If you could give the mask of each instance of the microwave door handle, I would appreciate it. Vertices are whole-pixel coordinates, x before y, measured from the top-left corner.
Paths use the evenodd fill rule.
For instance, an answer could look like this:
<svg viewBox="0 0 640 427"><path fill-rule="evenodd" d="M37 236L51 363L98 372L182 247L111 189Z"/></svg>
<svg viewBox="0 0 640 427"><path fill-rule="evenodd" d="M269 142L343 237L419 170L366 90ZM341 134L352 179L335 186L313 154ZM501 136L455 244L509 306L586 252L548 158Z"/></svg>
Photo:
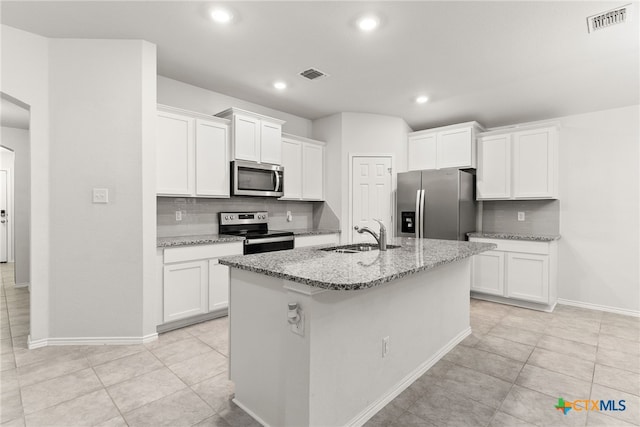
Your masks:
<svg viewBox="0 0 640 427"><path fill-rule="evenodd" d="M273 191L279 191L280 187L280 175L278 171L274 171L275 179L275 190Z"/></svg>

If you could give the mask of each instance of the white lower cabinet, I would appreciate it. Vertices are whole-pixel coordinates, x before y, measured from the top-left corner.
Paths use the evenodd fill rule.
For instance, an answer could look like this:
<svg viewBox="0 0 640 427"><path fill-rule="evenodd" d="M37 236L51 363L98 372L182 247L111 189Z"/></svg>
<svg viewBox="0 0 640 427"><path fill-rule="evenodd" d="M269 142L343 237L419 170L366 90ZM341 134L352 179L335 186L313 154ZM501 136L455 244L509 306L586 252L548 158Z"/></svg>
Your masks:
<svg viewBox="0 0 640 427"><path fill-rule="evenodd" d="M537 309L552 310L557 300L557 245L555 241L547 242L506 240L479 238L469 238L470 241L497 244L496 250L488 251L474 256L472 263L472 276L471 287L472 295L482 298Z"/></svg>
<svg viewBox="0 0 640 427"><path fill-rule="evenodd" d="M222 310L228 308L229 294L229 267L219 264L218 258L226 256L239 255L243 254L243 244L239 242L204 245L184 246L164 249L163 255L160 259L162 263L162 322L167 323L181 320L185 320L184 326L189 318L194 318L199 321L206 320L198 316Z"/></svg>
<svg viewBox="0 0 640 427"><path fill-rule="evenodd" d="M330 244L338 245L339 241L339 234L336 233L334 234L309 235L303 236L296 236L294 242L295 248L298 248Z"/></svg>
<svg viewBox="0 0 640 427"><path fill-rule="evenodd" d="M208 263L205 261L197 261L193 262L183 262L164 266L164 312L163 321L168 322L200 314L206 313L208 306L207 296L208 276Z"/></svg>
<svg viewBox="0 0 640 427"><path fill-rule="evenodd" d="M504 295L504 286L505 278L504 269L505 253L497 251L489 251L476 255L473 259L473 273L472 290L489 294L498 295Z"/></svg>
<svg viewBox="0 0 640 427"><path fill-rule="evenodd" d="M230 282L229 271L229 267L221 264L216 260L209 260L209 280L208 284L209 292L209 311L227 308L229 304L229 286Z"/></svg>

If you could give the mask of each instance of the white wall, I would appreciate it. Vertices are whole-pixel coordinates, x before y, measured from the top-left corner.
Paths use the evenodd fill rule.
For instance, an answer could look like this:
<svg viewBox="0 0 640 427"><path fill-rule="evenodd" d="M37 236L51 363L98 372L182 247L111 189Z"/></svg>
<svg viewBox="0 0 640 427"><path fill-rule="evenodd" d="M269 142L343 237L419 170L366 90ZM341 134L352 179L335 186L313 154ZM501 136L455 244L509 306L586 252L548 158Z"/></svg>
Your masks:
<svg viewBox="0 0 640 427"><path fill-rule="evenodd" d="M51 337L59 340L89 338L134 339L150 333L148 329L144 331L144 291L155 285L153 273L155 222L155 196L152 184L155 178L153 147L155 131L155 46L143 41L110 40L51 39L50 46L51 177L51 242ZM109 204L92 204L92 188L108 188Z"/></svg>
<svg viewBox="0 0 640 427"><path fill-rule="evenodd" d="M305 118L269 108L253 103L198 87L162 76L158 76L157 82L158 103L193 111L213 115L231 107L235 107L254 112L287 121L283 126L283 132L306 137L311 137L312 122Z"/></svg>
<svg viewBox="0 0 640 427"><path fill-rule="evenodd" d="M29 229L30 209L30 172L29 163L30 159L29 138L29 131L24 129L1 127L1 145L13 150L15 155L13 187L13 205L14 211L11 219L13 226L14 237L13 241L14 247L13 257L15 264L15 284L20 285L29 285L30 254L30 233Z"/></svg>
<svg viewBox="0 0 640 427"><path fill-rule="evenodd" d="M50 182L49 155L49 42L46 38L2 25L1 44L2 74L0 91L30 106L31 118L30 126L31 214L31 260L30 281L31 285L30 302L30 340L35 341L49 337L49 283L50 249L49 223L50 209L49 186Z"/></svg>
<svg viewBox="0 0 640 427"><path fill-rule="evenodd" d="M395 117L364 113L341 113L313 121L313 137L327 142L325 155L327 160L325 195L329 204L339 217L342 229L349 225L349 154L392 154L394 159L394 177L396 172L406 171L407 157L407 135L411 130L403 119ZM350 238L350 233L343 232L341 238L344 242ZM332 165L340 165L339 171ZM395 179L392 188L395 192Z"/></svg>
<svg viewBox="0 0 640 427"><path fill-rule="evenodd" d="M562 237L559 243L559 298L577 302L640 312L639 190L639 150L640 132L639 128L640 106L628 107L560 118L560 232Z"/></svg>

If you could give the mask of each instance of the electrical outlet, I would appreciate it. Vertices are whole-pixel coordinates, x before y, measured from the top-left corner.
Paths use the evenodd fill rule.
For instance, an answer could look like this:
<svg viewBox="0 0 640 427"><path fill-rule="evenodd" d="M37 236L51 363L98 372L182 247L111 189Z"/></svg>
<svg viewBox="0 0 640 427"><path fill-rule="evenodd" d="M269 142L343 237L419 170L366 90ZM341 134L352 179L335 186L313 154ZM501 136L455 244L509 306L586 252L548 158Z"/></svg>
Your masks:
<svg viewBox="0 0 640 427"><path fill-rule="evenodd" d="M286 221L288 222L292 222L293 218L291 212L292 211L287 211L286 214Z"/></svg>
<svg viewBox="0 0 640 427"><path fill-rule="evenodd" d="M182 221L182 211L178 210L179 211L175 211L175 217L176 221Z"/></svg>
<svg viewBox="0 0 640 427"><path fill-rule="evenodd" d="M382 358L385 358L387 355L389 351L389 336L382 338Z"/></svg>
<svg viewBox="0 0 640 427"><path fill-rule="evenodd" d="M517 215L517 220L520 221L525 221L525 212L518 212Z"/></svg>
<svg viewBox="0 0 640 427"><path fill-rule="evenodd" d="M108 203L108 189L106 188L93 188L93 192L92 199L94 204L104 204Z"/></svg>

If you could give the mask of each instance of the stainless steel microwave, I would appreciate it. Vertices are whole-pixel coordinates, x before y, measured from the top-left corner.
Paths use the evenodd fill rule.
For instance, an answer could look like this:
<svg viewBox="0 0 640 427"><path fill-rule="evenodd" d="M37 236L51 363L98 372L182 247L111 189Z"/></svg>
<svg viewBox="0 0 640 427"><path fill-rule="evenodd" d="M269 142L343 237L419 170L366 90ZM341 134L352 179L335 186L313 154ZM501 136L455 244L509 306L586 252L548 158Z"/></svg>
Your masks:
<svg viewBox="0 0 640 427"><path fill-rule="evenodd" d="M284 167L277 165L257 163L247 161L237 160L231 163L231 193L235 196L251 196L274 197L281 197L284 195L283 188L283 181Z"/></svg>

